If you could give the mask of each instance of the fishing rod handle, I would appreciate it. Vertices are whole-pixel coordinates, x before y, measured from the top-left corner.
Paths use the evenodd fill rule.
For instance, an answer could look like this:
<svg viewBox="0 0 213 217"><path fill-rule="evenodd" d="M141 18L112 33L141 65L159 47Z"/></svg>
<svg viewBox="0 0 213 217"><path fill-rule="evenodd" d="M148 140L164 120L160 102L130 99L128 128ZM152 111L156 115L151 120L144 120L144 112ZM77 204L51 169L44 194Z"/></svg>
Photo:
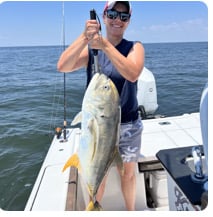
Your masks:
<svg viewBox="0 0 213 217"><path fill-rule="evenodd" d="M96 12L93 8L91 11L90 9L90 19L92 20L96 20Z"/></svg>
<svg viewBox="0 0 213 217"><path fill-rule="evenodd" d="M92 20L96 20L96 13L95 9L91 9L93 10L90 10L90 19ZM97 56L98 54L98 50L97 49L93 49L94 56Z"/></svg>

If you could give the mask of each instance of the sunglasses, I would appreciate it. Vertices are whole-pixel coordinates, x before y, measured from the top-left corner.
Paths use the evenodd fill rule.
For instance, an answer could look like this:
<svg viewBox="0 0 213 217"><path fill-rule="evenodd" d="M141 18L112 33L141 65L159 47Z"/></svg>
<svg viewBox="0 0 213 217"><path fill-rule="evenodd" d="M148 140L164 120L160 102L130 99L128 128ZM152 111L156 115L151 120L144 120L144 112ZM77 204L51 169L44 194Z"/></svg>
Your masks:
<svg viewBox="0 0 213 217"><path fill-rule="evenodd" d="M119 12L115 10L107 10L106 12L107 18L112 19L116 19L119 15L120 20L124 22L127 22L129 19L131 15L129 13L123 12Z"/></svg>

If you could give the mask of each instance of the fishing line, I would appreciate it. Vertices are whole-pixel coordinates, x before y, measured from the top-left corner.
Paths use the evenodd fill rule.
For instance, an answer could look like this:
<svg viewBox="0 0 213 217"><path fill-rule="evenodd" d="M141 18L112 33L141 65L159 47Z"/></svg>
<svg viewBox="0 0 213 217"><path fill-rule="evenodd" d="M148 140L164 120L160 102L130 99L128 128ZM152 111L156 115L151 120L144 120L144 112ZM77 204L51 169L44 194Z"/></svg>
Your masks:
<svg viewBox="0 0 213 217"><path fill-rule="evenodd" d="M59 85L55 84L55 93L54 95L53 106L52 106L56 112L52 111L52 115L51 122L54 122L51 124L50 122L50 130L53 128L55 128L55 135L56 133L58 140L63 132L63 140L60 141L65 142L66 140L66 131L67 125L66 116L66 73L63 73L63 98L64 114L63 129L63 131L61 127L56 127L55 121L56 123L56 117L58 116L58 112L56 111L60 110L58 108L61 100L59 99L61 98L58 94L57 96L58 91L56 89L57 87L58 89ZM61 51L62 53L65 49L65 17L64 2L62 2L62 51ZM56 99L58 96L58 100ZM57 80L58 82L58 77ZM55 120L54 118L55 116Z"/></svg>
<svg viewBox="0 0 213 217"><path fill-rule="evenodd" d="M66 140L66 130L67 126L66 115L66 73L63 73L64 77L64 115L63 130L63 138L65 142ZM64 0L62 3L62 13L63 23L62 27L63 35L63 52L65 49L65 20L64 5Z"/></svg>

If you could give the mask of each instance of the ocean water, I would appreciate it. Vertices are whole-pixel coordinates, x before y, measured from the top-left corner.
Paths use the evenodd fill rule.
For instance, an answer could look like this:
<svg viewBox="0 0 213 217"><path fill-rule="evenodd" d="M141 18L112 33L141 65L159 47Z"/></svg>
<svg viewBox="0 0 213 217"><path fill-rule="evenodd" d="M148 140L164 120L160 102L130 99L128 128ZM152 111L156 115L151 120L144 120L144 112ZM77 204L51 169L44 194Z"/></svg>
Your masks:
<svg viewBox="0 0 213 217"><path fill-rule="evenodd" d="M42 163L46 155L54 135L54 128L58 126L63 126L64 115L63 90L64 75L57 72L56 67L57 61L62 51L62 47L58 46L50 46L48 47L20 47L0 48L0 208L7 210L24 210L28 198L32 189ZM208 42L198 42L196 43L172 43L144 44L146 55L145 66L152 71L156 79L159 107L155 114L170 116L180 115L186 113L198 112L201 94L205 84L208 80ZM86 77L84 69L77 72L66 74L66 118L69 125L76 113L80 110L86 82Z"/></svg>

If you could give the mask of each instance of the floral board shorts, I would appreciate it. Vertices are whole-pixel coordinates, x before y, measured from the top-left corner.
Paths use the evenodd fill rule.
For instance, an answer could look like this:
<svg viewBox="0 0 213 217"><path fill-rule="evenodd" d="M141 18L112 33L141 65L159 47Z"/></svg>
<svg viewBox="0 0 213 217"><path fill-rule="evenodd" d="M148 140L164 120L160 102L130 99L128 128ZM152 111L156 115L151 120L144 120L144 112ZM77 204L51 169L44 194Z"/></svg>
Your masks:
<svg viewBox="0 0 213 217"><path fill-rule="evenodd" d="M123 162L137 162L138 158L140 154L141 144L141 136L143 128L142 120L139 118L135 121L122 124L121 122L120 131L120 136L119 147L119 151L123 160Z"/></svg>

